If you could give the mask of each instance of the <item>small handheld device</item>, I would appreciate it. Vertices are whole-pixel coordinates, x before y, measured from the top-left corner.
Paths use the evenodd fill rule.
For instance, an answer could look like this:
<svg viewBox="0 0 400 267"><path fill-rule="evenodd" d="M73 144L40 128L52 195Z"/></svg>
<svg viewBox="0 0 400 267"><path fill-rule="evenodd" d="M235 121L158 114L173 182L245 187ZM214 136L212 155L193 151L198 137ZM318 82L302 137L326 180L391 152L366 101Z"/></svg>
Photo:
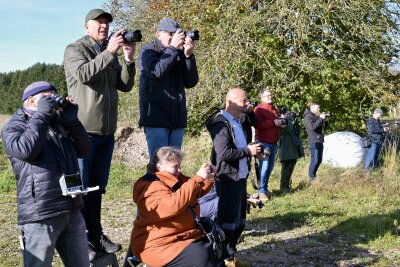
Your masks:
<svg viewBox="0 0 400 267"><path fill-rule="evenodd" d="M63 174L59 180L60 185L62 192L63 196L70 196L73 198L80 194L86 194L89 192L94 191L99 189L99 186L94 187L90 187L84 188L81 178L80 174L76 172L76 174L65 175Z"/></svg>

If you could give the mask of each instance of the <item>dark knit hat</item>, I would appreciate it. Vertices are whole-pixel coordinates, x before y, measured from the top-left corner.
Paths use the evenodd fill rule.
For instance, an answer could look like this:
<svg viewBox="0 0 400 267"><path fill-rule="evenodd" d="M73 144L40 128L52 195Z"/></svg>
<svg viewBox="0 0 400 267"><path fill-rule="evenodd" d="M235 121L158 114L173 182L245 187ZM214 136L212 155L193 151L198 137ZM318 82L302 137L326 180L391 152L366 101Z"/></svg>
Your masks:
<svg viewBox="0 0 400 267"><path fill-rule="evenodd" d="M170 18L163 18L159 23L156 30L158 31L173 32L173 33L177 31L177 30L181 28L179 24L174 20Z"/></svg>
<svg viewBox="0 0 400 267"><path fill-rule="evenodd" d="M24 102L28 97L33 96L41 92L45 91L54 90L56 93L57 91L57 90L54 86L49 83L45 81L38 81L40 82L35 82L31 84L25 89L23 94L22 97L22 102Z"/></svg>
<svg viewBox="0 0 400 267"><path fill-rule="evenodd" d="M85 18L85 22L86 24L89 20L93 20L96 19L101 16L105 17L109 22L112 22L113 20L113 18L111 14L101 9L93 9L89 11Z"/></svg>

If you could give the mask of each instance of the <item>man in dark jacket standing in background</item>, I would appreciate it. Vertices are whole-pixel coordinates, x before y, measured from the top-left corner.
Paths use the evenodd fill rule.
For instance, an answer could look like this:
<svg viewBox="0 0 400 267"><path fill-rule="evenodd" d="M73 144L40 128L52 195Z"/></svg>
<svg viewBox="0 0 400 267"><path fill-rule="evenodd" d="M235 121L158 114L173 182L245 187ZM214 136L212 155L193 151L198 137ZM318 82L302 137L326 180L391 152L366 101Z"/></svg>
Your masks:
<svg viewBox="0 0 400 267"><path fill-rule="evenodd" d="M17 183L18 221L23 247L24 267L39 266L51 267L55 248L57 250L65 266L70 267L84 267L89 266L87 250L87 240L84 220L79 210L84 206L80 195L73 197L63 195L59 180L63 176L79 174L78 156L83 157L89 152L89 139L83 126L77 117L78 107L70 98L67 105L60 109L54 95L56 88L47 82L42 81L33 83L26 88L22 97L23 107L16 112L5 125L2 130L2 137L5 153L9 157Z"/></svg>
<svg viewBox="0 0 400 267"><path fill-rule="evenodd" d="M135 69L134 58L136 43L125 43L120 30L114 33L108 40L109 24L114 19L110 14L101 9L92 9L85 17L85 27L87 35L66 47L64 57L64 66L69 95L70 94L80 106L78 116L89 135L91 144L90 153L79 161L84 187L100 186L100 190L89 193L84 197L85 207L82 211L85 220L89 243L89 254L90 260L94 259L97 252L113 253L121 249L121 245L113 242L104 234L101 222L101 208L102 196L106 191L115 139L114 134L117 127L118 105L118 91L129 92L134 85ZM118 51L123 48L124 58L120 64L118 60Z"/></svg>
<svg viewBox="0 0 400 267"><path fill-rule="evenodd" d="M239 238L245 227L246 221L246 209L247 205L246 184L247 177L250 169L249 162L249 157L257 155L261 150L260 144L252 144L247 145L246 136L241 123L238 118L241 113L246 112L248 103L246 94L242 89L236 88L231 90L227 93L226 100L226 109L216 113L207 120L206 125L213 141L213 147L211 157L212 164L216 166L216 170L218 181L216 186L219 197L217 216L217 221L225 233L226 237L225 241L226 247L223 256L226 261L226 266L250 266L246 264L239 264L237 260L234 256Z"/></svg>
<svg viewBox="0 0 400 267"><path fill-rule="evenodd" d="M369 148L365 159L364 166L365 169L368 170L372 167L372 169L379 168L379 157L386 130L382 125L380 118L383 114L383 110L377 107L374 112L372 117L368 119L366 123L367 127L368 135L372 143L371 147Z"/></svg>
<svg viewBox="0 0 400 267"><path fill-rule="evenodd" d="M140 113L139 126L144 128L148 147L149 157L160 147L167 146L174 146L180 148L183 140L184 129L187 125L187 114L185 88L193 88L198 82L198 74L195 56L194 55L194 41L190 37L185 35L179 24L175 21L169 18L165 18L158 23L156 37L154 41L143 46L140 51L139 59L140 81L139 87L140 95L139 105L140 107Z"/></svg>
<svg viewBox="0 0 400 267"><path fill-rule="evenodd" d="M309 107L306 111L304 115L304 122L308 136L308 142L310 150L311 158L310 162L308 175L310 181L315 180L317 171L322 161L323 155L324 129L329 118L328 114L324 112L320 114L320 106L318 102L312 101Z"/></svg>

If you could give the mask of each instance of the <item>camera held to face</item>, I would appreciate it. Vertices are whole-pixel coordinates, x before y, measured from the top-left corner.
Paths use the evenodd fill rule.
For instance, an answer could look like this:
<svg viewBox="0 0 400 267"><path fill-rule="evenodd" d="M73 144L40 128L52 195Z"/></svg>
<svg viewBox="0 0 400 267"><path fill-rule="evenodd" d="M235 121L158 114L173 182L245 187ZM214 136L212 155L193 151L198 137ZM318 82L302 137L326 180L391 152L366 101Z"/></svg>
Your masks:
<svg viewBox="0 0 400 267"><path fill-rule="evenodd" d="M194 41L199 40L200 36L199 37L199 32L198 30L195 30L191 31L185 31L183 32L185 36L191 37L190 38Z"/></svg>
<svg viewBox="0 0 400 267"><path fill-rule="evenodd" d="M271 153L271 151L269 147L264 146L261 142L257 141L250 143L250 145L259 144L261 148L260 154L266 157L270 155Z"/></svg>
<svg viewBox="0 0 400 267"><path fill-rule="evenodd" d="M279 118L281 122L282 127L283 126L287 125L288 121L286 118L282 117L280 118Z"/></svg>
<svg viewBox="0 0 400 267"><path fill-rule="evenodd" d="M142 40L142 35L140 30L136 30L130 31L125 30L121 32L121 37L122 35L125 44L127 44L135 42L141 42Z"/></svg>
<svg viewBox="0 0 400 267"><path fill-rule="evenodd" d="M55 100L57 104L56 109L65 108L71 105L73 105L72 103L65 98L57 94L54 94L50 96Z"/></svg>

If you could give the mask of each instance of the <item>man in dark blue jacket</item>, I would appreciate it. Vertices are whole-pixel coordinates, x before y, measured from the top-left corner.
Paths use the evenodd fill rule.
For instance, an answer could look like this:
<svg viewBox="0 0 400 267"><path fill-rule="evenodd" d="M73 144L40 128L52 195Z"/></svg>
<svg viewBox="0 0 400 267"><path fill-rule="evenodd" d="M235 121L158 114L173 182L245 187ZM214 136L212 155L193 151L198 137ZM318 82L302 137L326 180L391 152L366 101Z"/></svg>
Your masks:
<svg viewBox="0 0 400 267"><path fill-rule="evenodd" d="M261 150L260 144L247 144L246 136L242 124L239 120L239 115L247 110L248 100L245 92L240 88L230 89L226 97L226 109L214 114L207 120L206 125L213 141L213 146L211 158L212 164L216 166L216 170L218 181L216 186L219 197L217 216L217 220L224 232L226 236L225 242L226 246L223 257L227 266L233 266L235 261L236 266L240 266L234 256L239 238L245 227L246 221L247 196L246 183L250 168L249 163L249 158L258 154ZM244 264L241 266L248 266L250 265Z"/></svg>
<svg viewBox="0 0 400 267"><path fill-rule="evenodd" d="M154 41L143 46L140 50L139 60L140 80L139 88L140 94L139 107L140 105L140 112L139 127L143 126L147 141L148 148L150 159L154 152L160 147L169 146L181 147L184 133L184 129L187 125L187 114L185 88L193 88L198 82L198 74L195 56L194 55L194 41L184 33L177 22L169 18L160 21L157 27L156 37Z"/></svg>
<svg viewBox="0 0 400 267"><path fill-rule="evenodd" d="M319 167L322 161L323 157L324 130L326 126L329 116L326 112L320 112L320 106L318 102L312 101L310 105L310 108L305 111L304 118L304 122L306 129L308 137L308 142L311 156L308 174L310 182L316 178L316 174Z"/></svg>
<svg viewBox="0 0 400 267"><path fill-rule="evenodd" d="M368 119L366 123L367 125L368 136L372 143L371 147L369 148L365 159L364 166L365 169L368 170L371 168L375 169L379 167L379 157L383 142L384 138L385 129L382 125L380 118L383 114L383 110L377 107L374 112L372 117Z"/></svg>
<svg viewBox="0 0 400 267"><path fill-rule="evenodd" d="M17 188L18 216L18 223L24 247L23 253L24 261L24 266L46 266L51 267L55 248L57 250L65 266L74 267L78 266L85 267L89 266L87 239L84 220L80 211L84 203L80 195L73 197L63 195L59 180L62 176L79 174L78 156L82 158L89 150L89 139L84 128L77 117L78 107L71 99L67 99L68 103L61 108L54 95L56 88L47 82L42 81L33 83L26 88L22 96L23 108L19 109L2 128L2 137L5 153L9 158L16 178Z"/></svg>

